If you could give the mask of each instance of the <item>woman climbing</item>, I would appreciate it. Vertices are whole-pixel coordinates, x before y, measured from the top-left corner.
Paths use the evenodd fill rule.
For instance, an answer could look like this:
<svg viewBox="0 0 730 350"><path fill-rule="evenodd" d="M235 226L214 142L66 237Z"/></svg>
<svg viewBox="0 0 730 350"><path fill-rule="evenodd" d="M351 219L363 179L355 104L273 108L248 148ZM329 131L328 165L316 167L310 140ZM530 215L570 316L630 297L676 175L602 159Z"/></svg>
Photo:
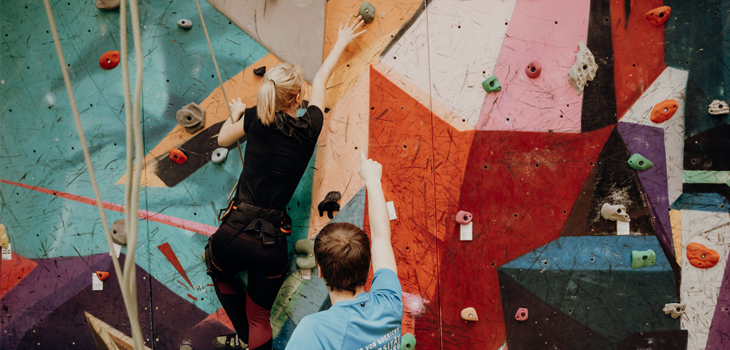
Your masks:
<svg viewBox="0 0 730 350"><path fill-rule="evenodd" d="M234 198L224 215L222 226L209 239L205 254L208 273L213 279L216 293L237 333L217 337L212 343L218 349L272 349L272 332L270 322L270 311L290 268L286 235L291 232L291 222L285 210L310 160L323 124L323 112L325 97L325 88L335 66L346 46L366 31L358 31L364 23L359 17L339 28L337 41L312 82L311 93L307 110L302 117L296 118L296 112L303 99L303 73L300 67L287 63L280 64L268 70L263 77L263 84L257 95L257 106L248 109L238 98L230 103L233 122L229 119L223 124L218 139L219 146L227 147L246 135L247 139L243 168ZM242 271L248 271L248 283L245 287L236 275Z"/></svg>

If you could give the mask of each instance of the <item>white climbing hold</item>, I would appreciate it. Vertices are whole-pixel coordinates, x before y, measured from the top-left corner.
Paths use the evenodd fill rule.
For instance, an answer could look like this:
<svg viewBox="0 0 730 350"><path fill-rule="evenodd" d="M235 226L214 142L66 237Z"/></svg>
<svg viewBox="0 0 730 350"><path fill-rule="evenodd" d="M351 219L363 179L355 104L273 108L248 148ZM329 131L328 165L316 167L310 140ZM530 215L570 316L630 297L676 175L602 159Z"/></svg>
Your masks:
<svg viewBox="0 0 730 350"><path fill-rule="evenodd" d="M570 83L576 89L578 96L582 93L588 81L592 81L595 77L598 68L593 55L583 42L579 40L579 51L576 55L576 62L570 69L568 73L568 78Z"/></svg>
<svg viewBox="0 0 730 350"><path fill-rule="evenodd" d="M663 309L664 313L667 314L671 314L671 317L675 319L680 317L685 313L686 305L677 303L667 303Z"/></svg>
<svg viewBox="0 0 730 350"><path fill-rule="evenodd" d="M714 115L730 114L730 109L727 103L723 101L717 100L713 100L713 102L709 105L708 110L709 114Z"/></svg>
<svg viewBox="0 0 730 350"><path fill-rule="evenodd" d="M222 147L215 150L214 150L211 156L211 160L215 163L217 164L222 162L226 159L228 151L228 149L226 148L222 148Z"/></svg>
<svg viewBox="0 0 730 350"><path fill-rule="evenodd" d="M177 25L181 28L186 29L190 29L192 26L192 21L191 21L187 19L180 19L177 23Z"/></svg>
<svg viewBox="0 0 730 350"><path fill-rule="evenodd" d="M601 209L601 214L604 219L612 221L619 221L630 222L629 216L624 205L613 205L606 203L604 203Z"/></svg>

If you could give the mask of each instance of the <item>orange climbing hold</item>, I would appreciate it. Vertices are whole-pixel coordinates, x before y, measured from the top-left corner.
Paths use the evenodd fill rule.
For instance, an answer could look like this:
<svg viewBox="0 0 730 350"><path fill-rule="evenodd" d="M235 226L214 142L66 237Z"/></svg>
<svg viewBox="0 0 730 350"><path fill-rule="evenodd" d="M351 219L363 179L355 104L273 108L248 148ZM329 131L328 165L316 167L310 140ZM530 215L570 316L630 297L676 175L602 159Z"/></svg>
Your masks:
<svg viewBox="0 0 730 350"><path fill-rule="evenodd" d="M708 248L701 244L697 243L691 243L687 245L687 250L686 254L690 264L695 267L700 268L710 268L716 265L720 259L718 252L712 249Z"/></svg>
<svg viewBox="0 0 730 350"><path fill-rule="evenodd" d="M110 275L109 272L103 271L97 271L96 274L100 281L102 281L102 282L108 279Z"/></svg>
<svg viewBox="0 0 730 350"><path fill-rule="evenodd" d="M184 163L187 159L187 156L180 150L176 148L173 148L169 150L169 156L175 163L180 164Z"/></svg>
<svg viewBox="0 0 730 350"><path fill-rule="evenodd" d="M651 113L650 117L651 121L658 124L666 121L672 117L676 111L678 107L678 102L672 99L670 100L666 100L655 105Z"/></svg>
<svg viewBox="0 0 730 350"><path fill-rule="evenodd" d="M120 59L120 55L118 51L108 51L102 55L99 61L100 66L104 69L107 70L115 68L119 63Z"/></svg>
<svg viewBox="0 0 730 350"><path fill-rule="evenodd" d="M646 19L653 25L658 27L663 25L669 17L671 13L671 8L668 6L662 6L649 11L645 15Z"/></svg>

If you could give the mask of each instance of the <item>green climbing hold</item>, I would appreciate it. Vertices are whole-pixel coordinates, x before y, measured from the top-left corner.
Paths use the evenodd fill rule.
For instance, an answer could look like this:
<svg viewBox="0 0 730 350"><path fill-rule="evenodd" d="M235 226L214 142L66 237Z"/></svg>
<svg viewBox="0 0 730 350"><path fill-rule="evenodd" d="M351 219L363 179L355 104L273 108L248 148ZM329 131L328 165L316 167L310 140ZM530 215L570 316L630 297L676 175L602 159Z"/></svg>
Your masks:
<svg viewBox="0 0 730 350"><path fill-rule="evenodd" d="M638 154L634 154L629 158L628 163L631 167L637 170L645 170L650 168L653 167L653 163L641 155L637 153Z"/></svg>
<svg viewBox="0 0 730 350"><path fill-rule="evenodd" d="M651 267L655 265L656 259L656 255L654 251L650 249L645 251L632 251L632 268L636 269L644 267Z"/></svg>
<svg viewBox="0 0 730 350"><path fill-rule="evenodd" d="M403 350L415 350L416 340L414 335L410 333L406 333L408 334L403 335L400 349Z"/></svg>
<svg viewBox="0 0 730 350"><path fill-rule="evenodd" d="M501 91L502 87L498 80L497 76L496 75L492 75L482 82L482 86L487 93Z"/></svg>
<svg viewBox="0 0 730 350"><path fill-rule="evenodd" d="M296 259L296 263L300 269L312 269L316 267L316 263L314 253L314 241L307 239L300 239L295 244L295 251L298 253L302 253L305 255L303 257L299 257Z"/></svg>
<svg viewBox="0 0 730 350"><path fill-rule="evenodd" d="M362 19L366 24L369 23L373 21L375 16L375 10L373 5L369 2L365 1L366 2L363 2L359 10L358 15L362 17Z"/></svg>

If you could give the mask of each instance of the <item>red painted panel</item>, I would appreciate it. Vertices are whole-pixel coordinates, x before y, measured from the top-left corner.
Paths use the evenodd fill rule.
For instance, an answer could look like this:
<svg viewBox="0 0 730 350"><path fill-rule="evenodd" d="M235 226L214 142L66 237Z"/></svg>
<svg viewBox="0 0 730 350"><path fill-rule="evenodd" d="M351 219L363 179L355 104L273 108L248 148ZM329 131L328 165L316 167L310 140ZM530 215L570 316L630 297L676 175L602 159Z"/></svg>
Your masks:
<svg viewBox="0 0 730 350"><path fill-rule="evenodd" d="M438 309L438 237L444 235L446 222L453 221L453 217L446 217L444 208L457 208L464 170L474 132L459 132L447 123L435 116L428 109L392 83L376 70L371 69L369 140L369 157L383 164L383 186L387 202L393 200L398 219L391 221L392 240L398 266L398 272L404 292L414 295L408 298L405 306L404 331L414 329L419 349L440 349ZM367 210L365 220L366 231L370 231Z"/></svg>
<svg viewBox="0 0 730 350"><path fill-rule="evenodd" d="M0 261L0 297L3 296L34 269L38 265L33 261L25 258L13 252L11 260Z"/></svg>
<svg viewBox="0 0 730 350"><path fill-rule="evenodd" d="M158 248L163 254L170 262L180 274L188 283L193 288L191 281L188 277L185 270L184 270L174 252L171 247L169 243L165 243L158 246Z"/></svg>
<svg viewBox="0 0 730 350"><path fill-rule="evenodd" d="M619 120L632 105L660 74L665 69L664 60L664 29L651 24L645 17L646 12L663 5L661 0L611 0L611 12L614 58L614 79L616 92L617 114ZM630 1L630 10L627 15L625 1ZM595 57L600 66L601 57Z"/></svg>
<svg viewBox="0 0 730 350"><path fill-rule="evenodd" d="M444 344L449 344L448 348L460 348L498 349L505 341L505 329L499 285L496 268L559 237L569 213L591 171L592 167L614 127L610 126L593 132L578 134L492 131L475 133L465 172L459 207L444 213L452 219L448 223L448 236L443 239L440 249L440 302ZM458 225L453 218L458 209L473 213L473 241L460 241ZM475 307L480 321L467 323L460 318L460 311L466 307Z"/></svg>

